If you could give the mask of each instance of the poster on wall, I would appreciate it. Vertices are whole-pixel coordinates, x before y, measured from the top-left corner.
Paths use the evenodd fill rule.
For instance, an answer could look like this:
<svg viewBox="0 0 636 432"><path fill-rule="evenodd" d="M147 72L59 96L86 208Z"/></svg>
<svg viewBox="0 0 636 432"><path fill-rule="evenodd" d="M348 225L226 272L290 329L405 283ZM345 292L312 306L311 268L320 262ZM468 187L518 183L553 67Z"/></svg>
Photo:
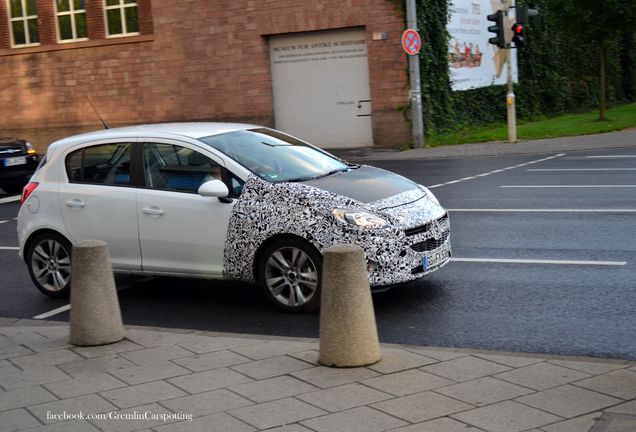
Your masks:
<svg viewBox="0 0 636 432"><path fill-rule="evenodd" d="M487 20L487 16L502 8L501 0L454 0L451 6L451 18L448 24L447 29L450 35L449 48L449 64L453 90L463 90L507 83L505 61L506 51L488 43L488 39L495 35L486 29L495 23ZM511 49L513 81L517 83L517 72L516 49ZM504 28L509 29L515 21L511 16L504 19Z"/></svg>

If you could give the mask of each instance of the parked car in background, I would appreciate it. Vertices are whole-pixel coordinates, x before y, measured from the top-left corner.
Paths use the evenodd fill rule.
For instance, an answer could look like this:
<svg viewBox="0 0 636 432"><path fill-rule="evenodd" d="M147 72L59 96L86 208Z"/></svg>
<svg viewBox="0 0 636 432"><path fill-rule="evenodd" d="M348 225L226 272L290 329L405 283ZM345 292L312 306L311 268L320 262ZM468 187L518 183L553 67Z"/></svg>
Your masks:
<svg viewBox="0 0 636 432"><path fill-rule="evenodd" d="M39 162L36 151L29 142L21 139L11 138L0 138L0 187L6 194L15 194L20 192L35 170Z"/></svg>
<svg viewBox="0 0 636 432"><path fill-rule="evenodd" d="M252 125L213 123L174 123L111 129L68 138L49 145L45 159L24 189L17 227L21 255L37 288L54 298L69 295L72 244L90 238L107 242L114 271L126 273L259 281L268 300L283 310L295 312L311 311L319 306L323 249L338 243L353 243L365 249L370 285L376 290L419 278L442 267L451 259L449 215L429 189L394 173L369 166L350 164L305 142L272 129Z"/></svg>

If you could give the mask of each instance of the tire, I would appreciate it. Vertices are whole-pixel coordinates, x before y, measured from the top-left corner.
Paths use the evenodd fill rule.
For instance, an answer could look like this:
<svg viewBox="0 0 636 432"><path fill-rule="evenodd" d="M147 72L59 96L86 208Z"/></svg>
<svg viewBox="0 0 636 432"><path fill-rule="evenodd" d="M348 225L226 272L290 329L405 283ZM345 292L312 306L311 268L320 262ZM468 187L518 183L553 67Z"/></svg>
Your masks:
<svg viewBox="0 0 636 432"><path fill-rule="evenodd" d="M70 293L71 277L71 244L65 237L53 232L47 232L36 236L30 244L26 252L25 260L32 280L35 285L40 291L48 296L55 298L64 298L68 297Z"/></svg>
<svg viewBox="0 0 636 432"><path fill-rule="evenodd" d="M312 245L302 240L290 238L276 241L267 247L262 254L259 263L259 279L261 287L265 295L274 306L283 311L297 313L305 313L317 310L320 304L320 296L322 261L322 256Z"/></svg>

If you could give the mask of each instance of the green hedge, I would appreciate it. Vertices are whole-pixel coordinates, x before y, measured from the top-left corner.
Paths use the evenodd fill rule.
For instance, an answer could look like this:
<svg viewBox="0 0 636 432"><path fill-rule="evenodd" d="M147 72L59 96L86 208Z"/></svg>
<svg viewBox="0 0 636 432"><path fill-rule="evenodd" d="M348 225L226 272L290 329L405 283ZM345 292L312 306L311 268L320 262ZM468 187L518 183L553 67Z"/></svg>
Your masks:
<svg viewBox="0 0 636 432"><path fill-rule="evenodd" d="M579 43L575 36L561 31L550 11L549 5L551 0L535 0L531 5L540 10L539 16L533 18L526 31L527 41L523 49L518 50L519 83L515 86L518 119L530 119L540 116L554 116L568 112L577 112L598 106L598 45ZM505 97L506 91L504 86L493 86L464 91L452 92L447 57L449 36L445 28L449 18L449 3L437 0L417 0L418 24L423 40L423 49L420 56L424 119L427 133L442 133L468 127L505 121L506 115ZM627 28L620 39L607 51L607 102L611 103L636 101L636 31ZM388 0L402 7L404 2ZM523 5L524 1L518 0L517 5Z"/></svg>

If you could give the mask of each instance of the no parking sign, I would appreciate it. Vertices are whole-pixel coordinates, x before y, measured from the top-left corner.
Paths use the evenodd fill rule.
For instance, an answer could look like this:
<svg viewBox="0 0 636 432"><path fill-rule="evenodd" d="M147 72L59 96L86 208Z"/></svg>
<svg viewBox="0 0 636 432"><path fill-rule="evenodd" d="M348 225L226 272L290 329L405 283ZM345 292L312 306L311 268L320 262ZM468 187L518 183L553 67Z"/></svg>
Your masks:
<svg viewBox="0 0 636 432"><path fill-rule="evenodd" d="M410 55L415 55L419 53L422 45L422 42L419 34L416 30L412 29L407 29L402 36L402 46L405 52Z"/></svg>

